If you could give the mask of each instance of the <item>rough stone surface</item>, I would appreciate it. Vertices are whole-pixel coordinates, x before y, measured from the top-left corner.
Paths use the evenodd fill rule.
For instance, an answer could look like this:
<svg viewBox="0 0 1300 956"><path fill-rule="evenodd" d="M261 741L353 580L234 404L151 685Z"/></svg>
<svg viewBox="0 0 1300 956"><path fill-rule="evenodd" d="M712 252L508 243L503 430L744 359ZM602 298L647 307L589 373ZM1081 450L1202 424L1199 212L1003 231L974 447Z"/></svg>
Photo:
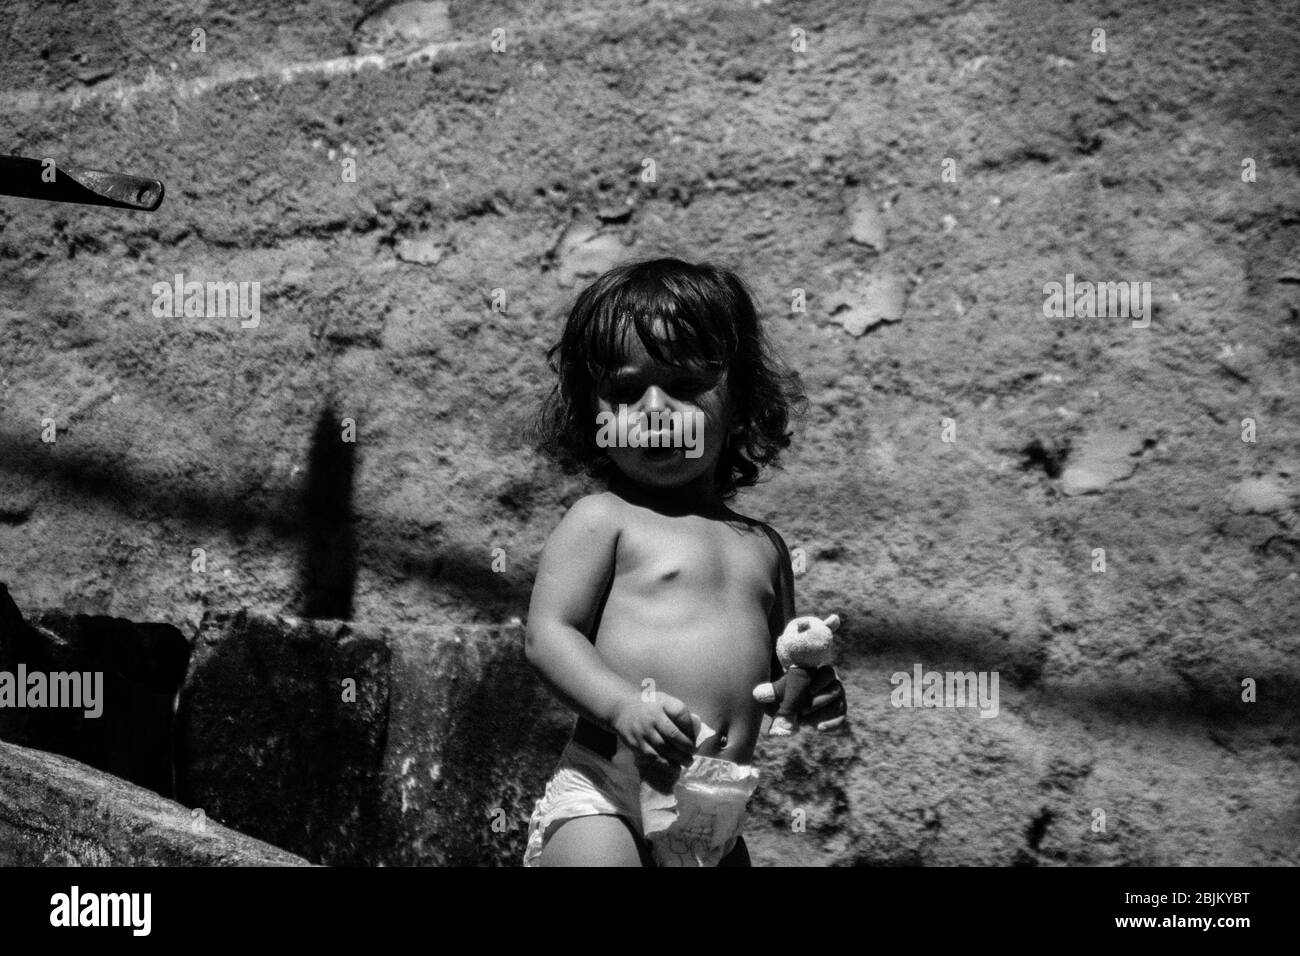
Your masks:
<svg viewBox="0 0 1300 956"><path fill-rule="evenodd" d="M1272 514L1285 511L1292 507L1298 495L1280 480L1272 477L1243 479L1230 488L1228 494L1229 506L1234 513Z"/></svg>
<svg viewBox="0 0 1300 956"><path fill-rule="evenodd" d="M361 22L357 30L357 47L362 50L374 50L388 47L454 39L454 34L449 15L449 4L440 0L410 0L380 7Z"/></svg>
<svg viewBox="0 0 1300 956"><path fill-rule="evenodd" d="M939 661L964 659L966 667L1002 667L998 717L982 719L977 710L893 708L889 701L891 673L875 664L846 666L853 725L848 735L834 737L807 733L761 744L762 779L747 836L756 865L994 866L1295 866L1300 838L1300 801L1296 797L1295 687L1284 675L1259 680L1269 702L1244 703L1238 675L1227 671L1206 686L1150 673L1088 685L1008 679L1014 671L994 648L946 651L940 635L921 642L914 621L877 630L876 640L901 660L917 660L946 671L953 666Z"/></svg>
<svg viewBox="0 0 1300 956"><path fill-rule="evenodd" d="M140 787L67 758L0 741L0 866L290 866L307 864L302 858L209 821L201 814Z"/></svg>
<svg viewBox="0 0 1300 956"><path fill-rule="evenodd" d="M853 198L846 212L849 219L849 232L853 241L879 252L885 249L885 226L877 206L877 199L867 192Z"/></svg>
<svg viewBox="0 0 1300 956"><path fill-rule="evenodd" d="M1061 478L1061 488L1065 495L1072 496L1101 492L1114 483L1129 478L1138 468L1138 460L1145 448L1145 442L1141 434L1117 429L1106 429L1089 434L1080 442L1078 451L1073 455Z"/></svg>
<svg viewBox="0 0 1300 956"><path fill-rule="evenodd" d="M181 798L222 822L322 863L347 865L512 864L522 858L524 826L572 722L539 686L523 658L521 628L383 627L277 618L251 611L205 617L181 704Z"/></svg>
<svg viewBox="0 0 1300 956"><path fill-rule="evenodd" d="M832 319L854 336L860 336L883 322L892 323L900 321L903 317L906 307L907 286L905 277L888 274L871 276L848 290L842 290L831 297L829 303Z"/></svg>
<svg viewBox="0 0 1300 956"><path fill-rule="evenodd" d="M575 221L564 231L553 252L557 270L557 283L564 288L572 287L581 280L589 281L619 262L628 255L628 251L615 233L602 231L598 224L587 221Z"/></svg>

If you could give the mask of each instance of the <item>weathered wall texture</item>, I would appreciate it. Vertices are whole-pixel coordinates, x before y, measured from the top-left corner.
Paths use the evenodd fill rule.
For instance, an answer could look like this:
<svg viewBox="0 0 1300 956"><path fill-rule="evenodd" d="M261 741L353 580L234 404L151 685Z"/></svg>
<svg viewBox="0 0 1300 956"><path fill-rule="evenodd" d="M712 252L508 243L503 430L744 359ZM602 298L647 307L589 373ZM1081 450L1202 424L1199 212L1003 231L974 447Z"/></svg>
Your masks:
<svg viewBox="0 0 1300 956"><path fill-rule="evenodd" d="M207 607L299 614L317 598L322 550L356 569L352 619L371 625L500 625L525 611L538 549L580 487L522 446L517 431L550 383L541 357L583 275L625 256L663 253L731 262L751 281L779 348L805 373L813 404L784 470L740 502L806 552L798 606L845 617L842 661L855 722L850 736L767 744L752 843L762 863L1300 863L1296 727L1300 465L1300 209L1295 127L1300 16L1294 4L688 2L519 2L408 5L366 20L358 3L175 6L166 4L10 5L0 41L0 140L7 151L159 176L168 196L154 215L0 199L0 573L19 605L174 623L194 638ZM891 673L924 668L999 673L1000 713L891 707ZM1044 283L1149 281L1155 312L1144 329L1122 316L1044 318ZM261 283L258 326L232 318L155 316L152 285L183 279ZM351 514L321 539L316 519L332 505L308 488L351 489ZM353 419L357 440L342 457L334 438Z"/></svg>

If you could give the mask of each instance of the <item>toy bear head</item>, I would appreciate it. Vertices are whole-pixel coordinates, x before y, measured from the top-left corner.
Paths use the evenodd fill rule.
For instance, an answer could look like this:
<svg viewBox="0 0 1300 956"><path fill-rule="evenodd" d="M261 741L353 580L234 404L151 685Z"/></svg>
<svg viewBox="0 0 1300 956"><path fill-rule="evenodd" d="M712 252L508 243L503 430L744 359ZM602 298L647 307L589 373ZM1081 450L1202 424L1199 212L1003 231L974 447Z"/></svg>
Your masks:
<svg viewBox="0 0 1300 956"><path fill-rule="evenodd" d="M840 624L840 618L834 613L823 620L815 616L803 616L792 619L777 640L776 649L779 662L786 668L795 665L807 668L815 668L831 663L833 634Z"/></svg>

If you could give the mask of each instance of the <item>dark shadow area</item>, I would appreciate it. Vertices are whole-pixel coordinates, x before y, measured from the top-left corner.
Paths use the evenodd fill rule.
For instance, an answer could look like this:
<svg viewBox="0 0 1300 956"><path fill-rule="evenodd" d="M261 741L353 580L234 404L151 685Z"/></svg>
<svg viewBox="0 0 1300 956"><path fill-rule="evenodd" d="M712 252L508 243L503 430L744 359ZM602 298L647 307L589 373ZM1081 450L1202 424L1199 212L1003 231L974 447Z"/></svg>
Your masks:
<svg viewBox="0 0 1300 956"><path fill-rule="evenodd" d="M68 494L109 504L132 521L142 514L184 522L199 531L214 527L242 533L258 527L286 541L308 540L310 529L301 509L301 492L289 486L270 492L214 488L158 479L84 451L62 449L52 452L29 436L0 428L0 469L29 478L33 483L52 482ZM419 529L417 523L370 516L361 522L353 522L353 532L359 539L354 560L380 573L422 581L429 589L501 615L523 613L531 594L531 576L525 573L498 574L491 571L489 553L484 544L458 545L429 534L420 534L421 540L439 540L439 547L415 547L406 543Z"/></svg>
<svg viewBox="0 0 1300 956"><path fill-rule="evenodd" d="M382 836L383 767L388 734L391 654L383 641L356 637L346 623L305 621L292 625L239 612L208 617L179 704L177 739L178 799L223 824L317 862L339 865L375 865Z"/></svg>
<svg viewBox="0 0 1300 956"><path fill-rule="evenodd" d="M313 619L351 620L357 571L352 502L356 457L356 443L343 440L339 418L332 403L321 411L313 436L301 509L304 526L301 583L303 594L303 615Z"/></svg>
<svg viewBox="0 0 1300 956"><path fill-rule="evenodd" d="M910 673L917 662L927 671L997 671L1002 688L1016 687L1021 693L1032 694L1034 711L1053 708L1128 723L1171 721L1189 733L1199 732L1208 721L1218 729L1285 728L1289 740L1300 723L1300 677L1271 668L1252 670L1246 662L1235 663L1231 671L1224 665L1212 665L1200 674L1148 661L1140 674L1136 668L1117 671L1110 681L1043 681L1046 643L1030 648L1012 646L983 629L972 628L959 621L945 621L942 631L932 624L902 615L886 622L856 623L848 618L837 642L837 663L847 671L882 669ZM1255 679L1256 702L1242 701L1242 678ZM893 689L885 674L880 693L887 694Z"/></svg>
<svg viewBox="0 0 1300 956"><path fill-rule="evenodd" d="M173 773L174 718L173 704L185 676L191 645L176 627L159 623L137 623L119 618L46 612L31 624L24 620L4 584L0 583L0 670L16 677L21 671L28 675L77 674L102 675L99 692L90 687L99 716L87 716L87 707L0 707L0 738L21 745L64 755L145 787L167 797L175 797Z"/></svg>

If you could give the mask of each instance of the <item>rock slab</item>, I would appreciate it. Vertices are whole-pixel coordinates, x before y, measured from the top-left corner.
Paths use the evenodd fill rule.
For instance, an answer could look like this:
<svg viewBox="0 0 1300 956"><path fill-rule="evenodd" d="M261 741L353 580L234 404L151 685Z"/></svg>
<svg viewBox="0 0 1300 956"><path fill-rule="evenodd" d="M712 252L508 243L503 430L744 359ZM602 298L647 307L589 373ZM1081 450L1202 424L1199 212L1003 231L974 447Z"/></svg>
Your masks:
<svg viewBox="0 0 1300 956"><path fill-rule="evenodd" d="M173 801L68 758L0 741L0 866L285 866L308 865L304 859L219 825Z"/></svg>

